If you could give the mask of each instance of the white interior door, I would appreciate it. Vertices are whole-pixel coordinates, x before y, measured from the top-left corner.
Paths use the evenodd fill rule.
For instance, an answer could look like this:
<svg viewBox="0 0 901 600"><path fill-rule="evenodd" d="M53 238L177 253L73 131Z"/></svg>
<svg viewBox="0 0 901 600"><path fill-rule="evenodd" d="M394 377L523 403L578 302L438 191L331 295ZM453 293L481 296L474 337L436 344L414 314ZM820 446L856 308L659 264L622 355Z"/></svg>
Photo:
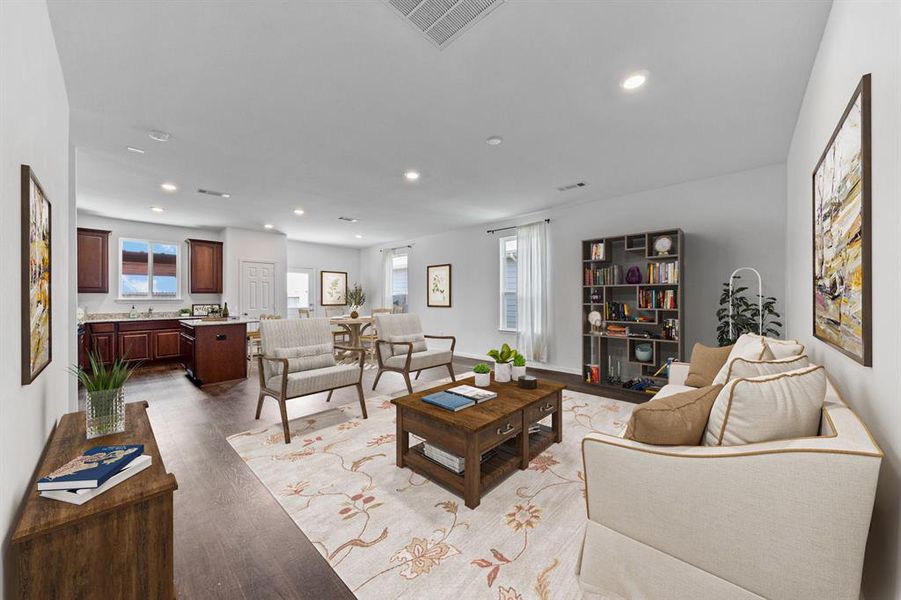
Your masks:
<svg viewBox="0 0 901 600"><path fill-rule="evenodd" d="M262 314L274 314L279 312L276 300L275 285L275 264L269 262L241 261L240 277L241 305L242 312L251 317L257 318Z"/></svg>

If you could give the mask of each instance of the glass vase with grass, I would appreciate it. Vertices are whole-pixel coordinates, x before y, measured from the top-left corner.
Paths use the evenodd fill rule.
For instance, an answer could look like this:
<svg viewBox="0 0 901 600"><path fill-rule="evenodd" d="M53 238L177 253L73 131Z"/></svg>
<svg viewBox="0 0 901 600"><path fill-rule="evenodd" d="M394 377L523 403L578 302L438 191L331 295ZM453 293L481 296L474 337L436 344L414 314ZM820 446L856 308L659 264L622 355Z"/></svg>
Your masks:
<svg viewBox="0 0 901 600"><path fill-rule="evenodd" d="M77 366L69 369L85 388L87 397L85 406L86 422L86 438L90 439L125 431L125 404L124 385L140 364L118 358L108 365L104 363L98 353L91 353L89 357L90 371Z"/></svg>

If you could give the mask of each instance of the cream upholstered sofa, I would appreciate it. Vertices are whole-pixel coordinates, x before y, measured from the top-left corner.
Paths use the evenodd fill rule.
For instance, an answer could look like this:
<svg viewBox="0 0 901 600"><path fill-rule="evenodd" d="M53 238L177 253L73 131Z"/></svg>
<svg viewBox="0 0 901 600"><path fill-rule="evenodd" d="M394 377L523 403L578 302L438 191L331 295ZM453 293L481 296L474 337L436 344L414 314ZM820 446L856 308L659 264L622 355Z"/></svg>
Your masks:
<svg viewBox="0 0 901 600"><path fill-rule="evenodd" d="M368 418L361 382L364 367L365 349L334 346L333 335L329 319L325 318L262 320L260 326L262 355L258 356L259 392L256 420L260 418L264 397L273 397L279 404L284 433L285 443L290 443L290 432L288 423L286 401L290 399L328 391L327 401L331 401L333 390L352 386L356 387L363 419ZM334 353L336 348L359 356L359 361L352 364L336 364Z"/></svg>
<svg viewBox="0 0 901 600"><path fill-rule="evenodd" d="M818 436L736 446L655 446L602 434L591 434L582 440L588 519L578 573L584 590L607 598L644 599L847 599L858 600L862 566L882 452L860 419L847 406L829 381ZM689 365L677 362L671 367L669 384L657 395L666 395L689 389L684 384Z"/></svg>
<svg viewBox="0 0 901 600"><path fill-rule="evenodd" d="M420 319L417 314L375 314L373 317L378 336L376 343L376 355L378 366L378 371L372 387L374 391L383 373L389 371L400 373L404 379L408 392L412 394L412 386L409 374L415 371L417 379L422 370L442 366L446 368L452 380L456 381L452 365L456 340L454 336L423 335ZM428 348L425 339L450 340L450 348Z"/></svg>

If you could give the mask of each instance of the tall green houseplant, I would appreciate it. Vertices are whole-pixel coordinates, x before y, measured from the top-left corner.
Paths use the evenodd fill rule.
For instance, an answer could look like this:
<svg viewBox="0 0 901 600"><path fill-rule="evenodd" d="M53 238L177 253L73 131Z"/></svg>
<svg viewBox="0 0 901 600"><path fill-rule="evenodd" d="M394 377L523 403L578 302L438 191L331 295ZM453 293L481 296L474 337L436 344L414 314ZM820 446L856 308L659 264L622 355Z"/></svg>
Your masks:
<svg viewBox="0 0 901 600"><path fill-rule="evenodd" d="M747 286L735 285L730 293L728 281L723 286L719 302L720 307L716 312L718 322L717 331L717 338L719 346L727 346L732 344L744 333L761 333L760 322L761 308L758 304L759 295L749 294ZM775 310L776 298L771 296L762 297L762 316L763 320L762 335L773 337L780 337L782 328L781 315ZM732 331L730 336L729 315L729 308L732 304ZM735 276L736 282L741 277Z"/></svg>

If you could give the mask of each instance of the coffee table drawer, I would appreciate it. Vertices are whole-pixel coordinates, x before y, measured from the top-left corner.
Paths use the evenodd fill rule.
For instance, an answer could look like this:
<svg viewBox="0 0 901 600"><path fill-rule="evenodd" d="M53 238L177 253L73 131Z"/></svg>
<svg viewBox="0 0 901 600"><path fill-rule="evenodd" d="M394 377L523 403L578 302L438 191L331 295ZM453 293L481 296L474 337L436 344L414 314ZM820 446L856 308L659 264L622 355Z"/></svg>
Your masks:
<svg viewBox="0 0 901 600"><path fill-rule="evenodd" d="M483 430L479 434L479 451L483 452L498 445L502 442L513 437L522 431L523 426L522 419L522 413L518 412L503 419L497 421L489 427Z"/></svg>
<svg viewBox="0 0 901 600"><path fill-rule="evenodd" d="M524 409L524 418L527 425L541 420L557 411L559 408L556 398L548 397L530 405Z"/></svg>

